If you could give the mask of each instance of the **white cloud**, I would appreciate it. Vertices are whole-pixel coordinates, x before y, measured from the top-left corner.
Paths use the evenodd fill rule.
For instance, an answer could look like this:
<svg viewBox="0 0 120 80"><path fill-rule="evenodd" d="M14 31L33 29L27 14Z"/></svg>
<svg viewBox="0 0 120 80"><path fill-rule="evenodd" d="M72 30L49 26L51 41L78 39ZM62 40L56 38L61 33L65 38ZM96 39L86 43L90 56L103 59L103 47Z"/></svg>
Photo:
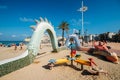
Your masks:
<svg viewBox="0 0 120 80"><path fill-rule="evenodd" d="M5 5L0 5L0 9L7 9L7 6Z"/></svg>
<svg viewBox="0 0 120 80"><path fill-rule="evenodd" d="M3 35L3 33L0 33L0 35Z"/></svg>
<svg viewBox="0 0 120 80"><path fill-rule="evenodd" d="M13 37L13 38L17 36L15 35L10 36Z"/></svg>
<svg viewBox="0 0 120 80"><path fill-rule="evenodd" d="M72 19L71 21L71 25L76 26L80 26L81 24L81 19L75 20L77 19Z"/></svg>
<svg viewBox="0 0 120 80"><path fill-rule="evenodd" d="M25 34L22 34L22 36L27 37L29 35Z"/></svg>
<svg viewBox="0 0 120 80"><path fill-rule="evenodd" d="M77 19L73 19L69 22L71 22L71 25L76 26L80 26L82 24L82 20L81 19L75 20ZM90 24L90 22L88 22L84 21L84 24Z"/></svg>
<svg viewBox="0 0 120 80"><path fill-rule="evenodd" d="M19 20L25 22L34 22L34 20L32 18L20 17Z"/></svg>

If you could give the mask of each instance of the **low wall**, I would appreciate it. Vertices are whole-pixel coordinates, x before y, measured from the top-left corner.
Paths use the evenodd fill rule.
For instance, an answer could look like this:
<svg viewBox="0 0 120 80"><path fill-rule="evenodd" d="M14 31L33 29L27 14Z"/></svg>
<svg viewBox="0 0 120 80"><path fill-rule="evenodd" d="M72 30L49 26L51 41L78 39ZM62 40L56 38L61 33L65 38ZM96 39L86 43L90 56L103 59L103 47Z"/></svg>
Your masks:
<svg viewBox="0 0 120 80"><path fill-rule="evenodd" d="M9 73L24 67L25 66L26 66L32 63L35 57L33 54L30 54L25 57L14 61L10 62L0 65L0 77L5 75Z"/></svg>
<svg viewBox="0 0 120 80"><path fill-rule="evenodd" d="M2 62L2 64L0 66L0 77L12 72L19 69L24 67L32 63L35 58L35 55L31 54L33 53L32 50L29 50L29 54L26 56L22 58L15 60L13 60L16 58L13 58L13 59L12 61L6 60L10 62L4 63L7 61ZM57 52L67 49L67 47L63 46L61 47L60 47L55 50L53 50L53 52ZM18 55L18 57L19 57L19 56Z"/></svg>

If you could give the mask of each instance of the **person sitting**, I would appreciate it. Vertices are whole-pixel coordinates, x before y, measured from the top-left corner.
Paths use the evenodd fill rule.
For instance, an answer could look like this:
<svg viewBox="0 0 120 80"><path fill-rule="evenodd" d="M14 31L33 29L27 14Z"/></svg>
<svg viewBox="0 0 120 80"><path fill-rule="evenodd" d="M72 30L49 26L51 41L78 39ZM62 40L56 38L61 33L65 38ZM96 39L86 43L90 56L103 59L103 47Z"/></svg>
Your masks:
<svg viewBox="0 0 120 80"><path fill-rule="evenodd" d="M106 43L107 42L102 42L100 40L97 46L95 41L94 44L95 50L99 51L98 52L98 54L105 56L107 60L111 61L115 63L119 63L118 60L117 54L114 52L110 51Z"/></svg>
<svg viewBox="0 0 120 80"><path fill-rule="evenodd" d="M106 43L99 41L98 44L98 46L95 40L93 43L94 48L88 48L80 47L79 51L80 50L83 51L87 51L88 53L97 54L105 56L107 60L114 62L112 63L118 63L116 64L120 63L118 61L118 57L116 53L109 50Z"/></svg>
<svg viewBox="0 0 120 80"><path fill-rule="evenodd" d="M61 47L61 44L58 40L58 47Z"/></svg>
<svg viewBox="0 0 120 80"><path fill-rule="evenodd" d="M102 43L100 40L97 46L96 42L95 40L93 44L95 48L95 49L104 51L108 51L108 49L106 45L106 43Z"/></svg>

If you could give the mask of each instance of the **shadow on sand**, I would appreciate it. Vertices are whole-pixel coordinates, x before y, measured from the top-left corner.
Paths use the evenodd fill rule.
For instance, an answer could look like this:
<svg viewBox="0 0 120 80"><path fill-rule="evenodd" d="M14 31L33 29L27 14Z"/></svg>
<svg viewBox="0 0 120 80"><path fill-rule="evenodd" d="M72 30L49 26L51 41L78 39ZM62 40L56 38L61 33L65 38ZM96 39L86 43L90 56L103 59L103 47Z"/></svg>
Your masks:
<svg viewBox="0 0 120 80"><path fill-rule="evenodd" d="M81 74L84 75L97 75L99 74L94 74L89 71L85 69L86 70L83 70Z"/></svg>
<svg viewBox="0 0 120 80"><path fill-rule="evenodd" d="M60 64L54 65L53 69L54 67L63 66L64 66L72 68L78 71L82 71L84 69L79 68L82 66L78 67L74 66L76 65L72 65L65 63L64 64ZM49 66L47 65L49 64L42 66L44 69L49 69L50 70Z"/></svg>
<svg viewBox="0 0 120 80"><path fill-rule="evenodd" d="M108 61L105 56L99 55L100 54L95 54L87 52L85 54L96 57L99 59L103 60L104 61L112 63L113 62Z"/></svg>

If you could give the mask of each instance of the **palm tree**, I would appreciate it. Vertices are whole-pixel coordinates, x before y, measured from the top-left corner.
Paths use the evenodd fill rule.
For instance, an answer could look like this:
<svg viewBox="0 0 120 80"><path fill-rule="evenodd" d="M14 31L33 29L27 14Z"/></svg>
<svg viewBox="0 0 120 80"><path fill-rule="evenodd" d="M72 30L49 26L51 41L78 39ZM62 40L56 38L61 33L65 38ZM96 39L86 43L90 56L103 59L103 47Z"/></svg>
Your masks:
<svg viewBox="0 0 120 80"><path fill-rule="evenodd" d="M69 28L68 26L70 25L65 21L63 21L58 27L58 29L62 29L62 43L64 46L64 31L68 32Z"/></svg>

